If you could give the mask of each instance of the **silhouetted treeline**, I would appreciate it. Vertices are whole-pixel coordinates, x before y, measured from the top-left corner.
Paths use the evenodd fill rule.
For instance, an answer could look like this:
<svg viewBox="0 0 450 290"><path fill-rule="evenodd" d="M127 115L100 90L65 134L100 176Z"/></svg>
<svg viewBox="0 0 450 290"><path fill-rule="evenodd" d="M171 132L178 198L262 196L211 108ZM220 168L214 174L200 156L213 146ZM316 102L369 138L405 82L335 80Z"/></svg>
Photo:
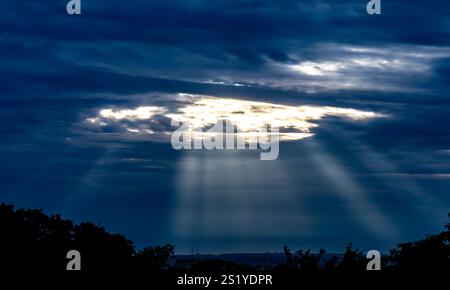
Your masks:
<svg viewBox="0 0 450 290"><path fill-rule="evenodd" d="M81 254L82 269L87 271L91 270L100 271L119 270L127 271L147 268L149 271L164 270L167 266L174 254L174 247L169 245L154 247L148 247L136 252L133 242L122 235L108 233L103 227L87 222L76 224L69 220L62 219L59 215L48 216L40 210L33 210L15 209L12 205L1 204L0 209L0 267L4 269L31 270L43 271L48 270L65 270L67 262L66 253L70 250L78 250Z"/></svg>
<svg viewBox="0 0 450 290"><path fill-rule="evenodd" d="M414 271L439 271L444 270L450 275L450 221L445 226L445 230L438 234L430 235L423 239L416 241L400 244L394 249L390 251L390 256L391 268L395 270ZM450 212L448 216L450 217Z"/></svg>
<svg viewBox="0 0 450 290"><path fill-rule="evenodd" d="M216 259L206 260L190 260L176 261L172 245L148 247L138 251L134 247L133 242L122 235L109 233L102 227L88 222L76 224L57 215L48 216L40 210L15 209L12 205L0 204L0 268L11 270L65 271L67 262L66 253L70 250L78 250L81 254L82 271L99 271L168 272L186 271L204 273L232 273L265 271L268 267L253 267ZM450 222L442 233L428 236L421 240L400 244L387 255L382 257L382 269L389 272L408 271L450 271ZM272 269L274 273L337 273L365 271L368 260L364 254L350 243L345 250L344 254L339 257L327 254L325 249L313 254L310 250L299 250L293 253L289 248L284 247L286 262Z"/></svg>
<svg viewBox="0 0 450 290"><path fill-rule="evenodd" d="M384 271L391 272L441 272L450 273L450 222L444 226L446 230L434 235L429 235L423 239L411 242L399 244L396 248L391 250L389 255L382 256L381 261L381 267ZM285 246L284 250L286 258L286 262L277 268L285 272L324 273L361 272L366 270L366 265L370 261L363 252L357 249L353 249L351 242L346 248L341 260L336 256L326 256L326 251L322 249L318 253L314 254L309 250L300 250L295 253Z"/></svg>
<svg viewBox="0 0 450 290"><path fill-rule="evenodd" d="M286 263L279 266L278 269L287 272L318 273L359 272L365 271L368 260L361 250L353 249L351 242L346 248L344 254L340 257L333 255L327 255L325 249L320 249L319 253L312 253L311 250L299 250L295 253L292 253L288 247L284 246L284 251L286 258Z"/></svg>

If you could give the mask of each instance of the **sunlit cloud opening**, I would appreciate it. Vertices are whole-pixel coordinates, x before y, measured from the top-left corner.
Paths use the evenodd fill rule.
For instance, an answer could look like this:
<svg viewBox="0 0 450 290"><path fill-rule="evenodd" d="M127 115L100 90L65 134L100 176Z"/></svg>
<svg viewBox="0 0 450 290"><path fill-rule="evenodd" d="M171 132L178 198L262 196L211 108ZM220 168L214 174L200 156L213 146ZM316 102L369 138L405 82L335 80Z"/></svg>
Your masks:
<svg viewBox="0 0 450 290"><path fill-rule="evenodd" d="M242 135L250 136L251 135L270 134L270 130L263 134L260 129L268 127L277 128L280 141L287 141L300 140L314 135L312 129L319 126L318 121L329 116L339 117L355 121L366 120L385 116L379 113L348 108L343 108L327 106L291 106L264 102L215 97L199 95L179 94L180 98L174 108L155 106L143 106L132 109L122 109L102 108L95 117L86 119L88 123L101 127L113 125L123 129L125 133L144 134L151 134L156 133L169 134L175 130L166 124L157 123L158 118L164 118L184 124L186 129L194 138L203 139L208 133L204 130L222 121L226 121L234 125L237 130L233 133L238 137Z"/></svg>
<svg viewBox="0 0 450 290"><path fill-rule="evenodd" d="M354 120L363 120L382 116L381 114L353 109L322 106L291 106L262 102L223 98L205 97L201 97L197 99L194 99L193 103L180 108L176 113L165 115L171 119L188 125L189 130L193 132L197 132L201 129L217 123L223 120L227 120L236 126L240 132L248 133L250 132L257 133L267 124L280 130L280 140L284 141L293 140L299 140L313 135L311 129L319 125L313 122L328 116L335 116L342 117Z"/></svg>

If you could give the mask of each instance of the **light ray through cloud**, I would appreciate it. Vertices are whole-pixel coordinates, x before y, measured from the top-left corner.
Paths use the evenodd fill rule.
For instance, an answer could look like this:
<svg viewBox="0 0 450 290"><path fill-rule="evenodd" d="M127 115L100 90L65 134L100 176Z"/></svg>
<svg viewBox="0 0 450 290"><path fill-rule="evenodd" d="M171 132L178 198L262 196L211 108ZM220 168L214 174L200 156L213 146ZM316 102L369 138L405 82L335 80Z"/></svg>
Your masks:
<svg viewBox="0 0 450 290"><path fill-rule="evenodd" d="M378 177L384 181L382 182L389 184L393 191L394 192L405 192L409 195L407 200L404 202L409 206L411 210L415 210L422 218L422 220L426 220L431 223L435 220L440 218L441 214L447 210L445 207L441 212L435 211L430 212L429 209L432 208L436 209L441 207L433 196L427 193L411 178L412 176L407 174L400 177L401 172L396 165L382 154L373 150L368 146L352 138L346 140L350 146L357 146L356 154L366 167L370 169L374 177ZM392 177L395 177L395 182L389 182L393 180Z"/></svg>
<svg viewBox="0 0 450 290"><path fill-rule="evenodd" d="M189 249L191 240L200 238L206 240L218 238L237 239L244 239L263 235L269 238L274 238L291 234L300 235L305 235L312 230L313 222L313 217L308 215L306 211L302 209L301 198L293 189L292 185L286 177L286 172L277 161L261 165L256 158L248 158L251 153L239 151L205 152L186 151L178 164L177 175L176 202L172 213L173 218L172 227L173 235L183 242L182 249ZM251 250L243 246L240 250L245 251ZM271 194L266 193L268 188L272 190Z"/></svg>
<svg viewBox="0 0 450 290"><path fill-rule="evenodd" d="M322 145L313 139L309 139L307 143L308 152L322 172L333 184L336 189L336 193L346 202L348 210L354 213L355 219L359 221L362 227L367 229L376 237L384 241L401 238L401 231L389 217L372 202L368 199L366 191L349 175L344 167L340 165L339 161L326 151Z"/></svg>

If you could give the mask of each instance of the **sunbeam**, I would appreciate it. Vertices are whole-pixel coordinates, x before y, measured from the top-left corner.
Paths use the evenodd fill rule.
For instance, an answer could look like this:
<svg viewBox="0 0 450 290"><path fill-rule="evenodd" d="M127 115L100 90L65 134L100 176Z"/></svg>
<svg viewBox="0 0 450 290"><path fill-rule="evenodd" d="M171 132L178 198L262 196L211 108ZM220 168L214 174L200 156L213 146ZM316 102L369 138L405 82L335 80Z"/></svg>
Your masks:
<svg viewBox="0 0 450 290"><path fill-rule="evenodd" d="M305 145L308 149L308 153L313 159L319 167L326 178L328 178L336 189L336 193L345 201L348 209L355 214L355 220L359 221L362 227L367 229L376 237L385 240L397 239L402 234L393 221L388 218L375 204L370 201L365 190L349 175L344 167L340 165L339 161L326 151L326 149L318 142L311 138Z"/></svg>
<svg viewBox="0 0 450 290"><path fill-rule="evenodd" d="M287 174L278 161L263 164L249 152L234 150L230 151L197 152L193 151L185 152L178 163L177 178L176 202L172 213L173 218L172 229L174 235L186 242L183 248L189 249L189 244L191 239L202 240L206 245L209 240L217 238L226 238L232 241L247 239L262 235L273 238L290 234L299 235L306 235L312 229L311 217L303 210L300 200L286 176ZM250 250L243 247L243 251Z"/></svg>

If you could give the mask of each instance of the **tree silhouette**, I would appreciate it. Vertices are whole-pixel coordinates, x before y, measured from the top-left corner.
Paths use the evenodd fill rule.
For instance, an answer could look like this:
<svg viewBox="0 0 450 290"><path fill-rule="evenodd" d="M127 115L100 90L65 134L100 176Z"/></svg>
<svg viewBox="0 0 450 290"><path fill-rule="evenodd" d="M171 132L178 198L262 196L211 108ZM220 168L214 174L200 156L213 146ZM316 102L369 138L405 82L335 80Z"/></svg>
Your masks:
<svg viewBox="0 0 450 290"><path fill-rule="evenodd" d="M406 271L434 272L439 271L445 271L448 273L450 270L450 222L444 226L447 230L435 235L430 235L423 239L416 241L400 244L394 249L390 251L391 255L390 260L393 263L392 268L397 270ZM448 215L450 218L450 213Z"/></svg>
<svg viewBox="0 0 450 290"><path fill-rule="evenodd" d="M365 255L358 249L353 249L353 244L351 243L350 242L346 248L344 255L341 262L337 265L338 270L348 272L358 271L362 271L365 270L367 262Z"/></svg>
<svg viewBox="0 0 450 290"><path fill-rule="evenodd" d="M169 244L163 245L165 246L146 247L138 252L137 257L138 257L141 269L144 270L157 271L167 269L169 263L175 259L174 254L174 247Z"/></svg>
<svg viewBox="0 0 450 290"><path fill-rule="evenodd" d="M65 271L67 262L66 253L70 250L78 250L81 254L82 270L89 271L125 271L136 268L136 265L143 261L144 264L152 265L152 269L162 268L166 266L168 260L173 254L173 246L167 245L162 247L146 248L136 255L133 243L122 235L108 233L104 227L87 222L75 224L71 221L63 219L58 215L47 216L40 210L33 210L15 209L12 205L0 204L0 269L44 271L50 270ZM150 256L150 249L154 250Z"/></svg>
<svg viewBox="0 0 450 290"><path fill-rule="evenodd" d="M73 247L82 253L85 264L88 269L107 270L126 270L130 265L132 256L135 254L133 243L120 234L109 234L104 228L91 223L82 223L75 226L73 232Z"/></svg>
<svg viewBox="0 0 450 290"><path fill-rule="evenodd" d="M299 250L293 255L290 250L287 246L284 246L284 251L286 258L286 266L292 270L298 270L304 272L308 272L312 273L321 271L321 266L320 264L326 252L325 250L321 249L318 254L313 254L309 249L305 251L303 250Z"/></svg>
<svg viewBox="0 0 450 290"><path fill-rule="evenodd" d="M311 250L298 250L294 255L287 246L283 247L286 259L286 263L280 267L285 271L295 271L309 273L321 273L325 272L329 273L338 271L343 272L352 272L365 270L365 266L367 262L365 257L361 251L352 248L352 243L349 243L340 262L338 258L334 255L326 259L325 258L326 251L324 249L320 249L318 253L312 253Z"/></svg>

